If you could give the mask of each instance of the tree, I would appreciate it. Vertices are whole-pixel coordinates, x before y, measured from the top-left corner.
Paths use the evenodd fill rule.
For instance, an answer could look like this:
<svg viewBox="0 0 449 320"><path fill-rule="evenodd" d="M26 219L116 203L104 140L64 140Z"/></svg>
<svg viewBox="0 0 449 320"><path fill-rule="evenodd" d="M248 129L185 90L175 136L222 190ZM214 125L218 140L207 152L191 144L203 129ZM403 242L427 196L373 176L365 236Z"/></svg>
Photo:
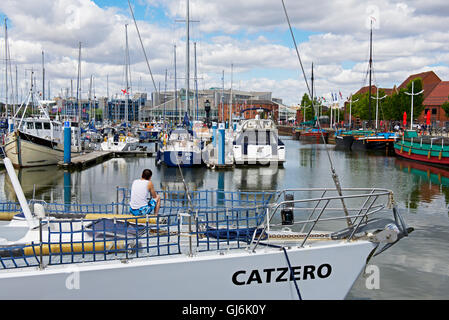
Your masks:
<svg viewBox="0 0 449 320"><path fill-rule="evenodd" d="M441 106L444 111L446 116L449 117L449 101L447 101L443 103L442 106ZM449 95L448 98L449 100Z"/></svg>
<svg viewBox="0 0 449 320"><path fill-rule="evenodd" d="M315 112L313 110L312 105L312 101L307 93L305 93L302 98L301 102L302 114L303 119L298 119L301 123L304 119L304 109L305 111L305 120L308 121L313 120L315 116Z"/></svg>

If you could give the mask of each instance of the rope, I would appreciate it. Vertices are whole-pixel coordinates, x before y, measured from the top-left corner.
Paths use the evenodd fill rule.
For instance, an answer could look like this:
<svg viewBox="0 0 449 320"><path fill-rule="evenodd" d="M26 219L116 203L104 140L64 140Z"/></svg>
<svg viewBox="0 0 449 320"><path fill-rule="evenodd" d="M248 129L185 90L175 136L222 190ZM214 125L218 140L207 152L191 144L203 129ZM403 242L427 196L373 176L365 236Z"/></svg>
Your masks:
<svg viewBox="0 0 449 320"><path fill-rule="evenodd" d="M289 259L287 252L285 248L286 247L282 247L283 250L288 264L291 276L292 277L295 285L296 291L298 295L299 300L303 300L302 299L297 282L294 276L293 272Z"/></svg>
<svg viewBox="0 0 449 320"><path fill-rule="evenodd" d="M284 2L284 0L281 0L284 10L285 15L287 20L291 35L293 40L297 55L302 71L309 95L311 97L311 92L303 66L299 53L290 22ZM329 152L327 147L325 149L330 163L332 175L333 180L337 190L339 196L341 197L343 196L338 176L336 172ZM347 218L348 227L352 226L352 222L350 218L349 219L349 214L345 204L343 198L341 198L343 209ZM323 133L320 123L319 118L317 118L317 122L321 137L325 146L327 146ZM314 100L311 101L313 110L315 110Z"/></svg>

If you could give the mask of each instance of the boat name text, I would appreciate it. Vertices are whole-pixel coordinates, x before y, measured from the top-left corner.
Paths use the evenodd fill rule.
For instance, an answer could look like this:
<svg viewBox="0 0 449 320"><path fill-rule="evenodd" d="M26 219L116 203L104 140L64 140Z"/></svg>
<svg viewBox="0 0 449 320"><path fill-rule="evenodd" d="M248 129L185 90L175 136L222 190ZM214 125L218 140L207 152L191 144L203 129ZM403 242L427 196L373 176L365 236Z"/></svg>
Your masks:
<svg viewBox="0 0 449 320"><path fill-rule="evenodd" d="M232 282L236 285L247 285L255 283L261 284L261 283L284 282L296 280L305 280L318 278L323 279L327 278L331 275L332 269L331 264L322 264L317 267L313 265L297 266L292 266L290 271L288 267L273 268L269 268L261 270L257 270L257 269L249 271L243 270L236 271L232 276Z"/></svg>

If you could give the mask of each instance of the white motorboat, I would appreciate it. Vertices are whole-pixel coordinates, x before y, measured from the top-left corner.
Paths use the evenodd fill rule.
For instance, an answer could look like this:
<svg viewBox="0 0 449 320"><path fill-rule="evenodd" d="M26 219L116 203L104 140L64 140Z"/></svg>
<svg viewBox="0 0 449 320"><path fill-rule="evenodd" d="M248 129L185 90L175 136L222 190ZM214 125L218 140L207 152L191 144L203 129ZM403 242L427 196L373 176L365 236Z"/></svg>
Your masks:
<svg viewBox="0 0 449 320"><path fill-rule="evenodd" d="M103 142L101 143L100 148L103 151L131 151L136 150L139 144L139 139L134 137L121 135L119 136L114 136L110 135L106 137L105 137Z"/></svg>
<svg viewBox="0 0 449 320"><path fill-rule="evenodd" d="M266 119L259 119L257 115L255 119L243 120L237 127L234 133L235 136L233 146L234 160L236 165L249 164L256 164L267 165L275 163L282 164L285 162L285 145L279 138L276 126L272 120Z"/></svg>

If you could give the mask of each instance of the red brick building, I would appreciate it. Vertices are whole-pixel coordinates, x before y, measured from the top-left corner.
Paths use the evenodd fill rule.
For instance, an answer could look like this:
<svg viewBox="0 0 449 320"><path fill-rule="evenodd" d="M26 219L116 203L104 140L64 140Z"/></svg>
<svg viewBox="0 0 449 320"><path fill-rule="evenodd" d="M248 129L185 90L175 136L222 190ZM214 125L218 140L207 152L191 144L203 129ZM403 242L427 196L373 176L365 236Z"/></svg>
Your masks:
<svg viewBox="0 0 449 320"><path fill-rule="evenodd" d="M426 115L429 110L431 114L430 120L432 125L440 127L444 126L449 127L449 117L445 113L441 106L445 103L449 101L449 81L442 81L437 84L429 94L428 94L423 103L424 107L424 110L418 118L419 123L426 123Z"/></svg>
<svg viewBox="0 0 449 320"><path fill-rule="evenodd" d="M418 78L422 78L424 91L423 93L424 99L423 103L424 107L423 111L416 121L422 123L426 123L426 114L430 109L431 115L431 124L438 127L449 126L449 119L441 107L443 103L449 101L449 81L442 81L433 71L429 71L409 76L398 88L406 88L408 83L414 79Z"/></svg>
<svg viewBox="0 0 449 320"><path fill-rule="evenodd" d="M399 91L399 89L406 89L408 84L413 80L417 78L421 78L423 83L423 93L424 99L423 103L424 107L423 111L416 121L422 123L426 123L426 114L430 109L431 115L431 125L440 127L444 126L449 127L449 120L441 106L445 102L449 101L449 81L443 81L432 71L429 71L411 75L396 88L396 86L391 89L385 88L378 88L384 91L387 96ZM345 102L345 121L349 121L349 102ZM354 94L363 94L368 92L369 86L365 86L359 90ZM375 97L377 88L373 85L371 88L371 94ZM356 123L358 121L352 117L352 122ZM374 104L375 106L375 100L373 100Z"/></svg>
<svg viewBox="0 0 449 320"><path fill-rule="evenodd" d="M413 80L417 78L421 78L422 79L424 92L423 91L424 99L428 97L433 90L442 80L432 71L427 71L429 72L425 72L416 74L410 76L402 83L398 87L398 89L406 89L408 84Z"/></svg>

